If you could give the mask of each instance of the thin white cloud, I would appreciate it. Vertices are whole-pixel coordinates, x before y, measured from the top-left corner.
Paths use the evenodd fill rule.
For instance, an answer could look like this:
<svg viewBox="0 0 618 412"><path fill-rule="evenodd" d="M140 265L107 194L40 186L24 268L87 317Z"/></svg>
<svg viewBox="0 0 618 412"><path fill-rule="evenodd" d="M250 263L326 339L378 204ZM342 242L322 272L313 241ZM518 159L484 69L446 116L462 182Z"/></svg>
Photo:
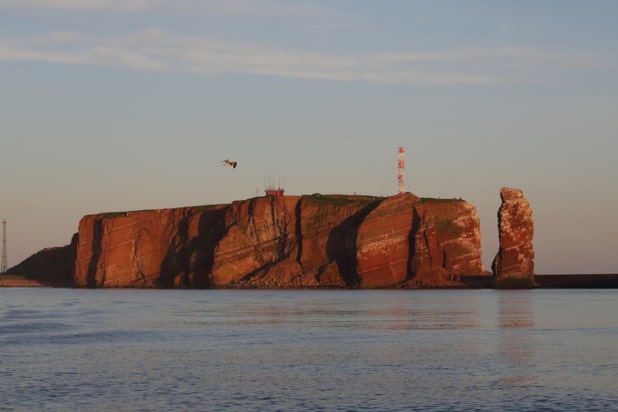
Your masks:
<svg viewBox="0 0 618 412"><path fill-rule="evenodd" d="M532 49L481 49L428 53L394 53L343 55L308 53L280 50L254 45L218 41L202 36L175 36L164 30L152 29L137 32L127 37L96 37L78 32L63 32L26 38L0 38L0 60L25 60L66 64L105 66L147 71L169 71L198 73L208 75L222 73L255 74L304 79L324 79L344 81L361 81L391 83L460 84L496 83L502 78L514 78L517 73L509 72L520 66L546 65L549 61L559 66L569 63L578 64L578 59L573 56L549 53Z"/></svg>
<svg viewBox="0 0 618 412"><path fill-rule="evenodd" d="M276 0L185 0L181 1L169 0L0 0L0 10L5 9L63 10L75 11L119 13L139 13L189 15L201 14L210 15L264 15L287 16L323 17L329 14L325 10L312 5L295 2Z"/></svg>

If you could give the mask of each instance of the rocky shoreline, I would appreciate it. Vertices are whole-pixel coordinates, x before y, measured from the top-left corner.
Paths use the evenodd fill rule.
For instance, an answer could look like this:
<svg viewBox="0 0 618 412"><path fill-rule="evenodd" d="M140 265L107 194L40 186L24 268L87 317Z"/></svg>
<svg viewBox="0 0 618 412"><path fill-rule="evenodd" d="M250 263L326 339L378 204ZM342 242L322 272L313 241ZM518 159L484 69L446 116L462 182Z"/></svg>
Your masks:
<svg viewBox="0 0 618 412"><path fill-rule="evenodd" d="M6 274L0 274L0 287L45 287L46 285L34 279L30 279L23 276L14 275Z"/></svg>
<svg viewBox="0 0 618 412"><path fill-rule="evenodd" d="M585 289L606 288L618 288L618 274L570 274L566 275L535 275L533 289L581 288ZM43 282L23 276L6 274L0 274L0 288L76 288L68 282ZM466 286L457 287L456 285L450 289L466 289L491 288L491 278L484 282L476 278ZM302 288L305 290L317 288ZM221 288L222 289L231 289L231 287ZM414 289L424 289L421 287ZM403 289L395 287L394 289Z"/></svg>

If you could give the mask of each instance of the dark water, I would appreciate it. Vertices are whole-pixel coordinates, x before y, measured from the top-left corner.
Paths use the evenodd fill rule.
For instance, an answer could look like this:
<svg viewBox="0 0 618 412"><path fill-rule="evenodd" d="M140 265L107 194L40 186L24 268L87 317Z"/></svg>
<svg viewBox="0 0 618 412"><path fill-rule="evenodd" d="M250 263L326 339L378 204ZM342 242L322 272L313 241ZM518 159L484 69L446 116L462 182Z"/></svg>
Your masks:
<svg viewBox="0 0 618 412"><path fill-rule="evenodd" d="M19 289L0 289L0 410L100 411L237 410L309 410L352 411L423 410L600 411L618 410L618 290L450 291L230 291Z"/></svg>

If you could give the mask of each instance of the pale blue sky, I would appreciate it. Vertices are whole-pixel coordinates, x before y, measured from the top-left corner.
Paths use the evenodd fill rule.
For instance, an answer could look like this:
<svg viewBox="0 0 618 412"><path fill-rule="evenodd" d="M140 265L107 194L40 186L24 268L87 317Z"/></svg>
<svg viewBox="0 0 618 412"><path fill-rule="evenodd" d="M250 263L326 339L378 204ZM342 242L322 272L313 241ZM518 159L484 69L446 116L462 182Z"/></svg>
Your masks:
<svg viewBox="0 0 618 412"><path fill-rule="evenodd" d="M288 194L341 193L391 195L397 192L397 146L406 148L406 189L424 197L462 197L476 206L481 222L484 260L488 270L497 249L496 216L501 186L522 188L533 208L537 273L618 273L618 2L613 0L423 1L404 0L292 1L0 0L0 218L7 218L9 266L45 247L67 244L83 215L97 212L160 208L231 202L262 194L265 178L281 179ZM225 157L240 162L235 171L219 164Z"/></svg>

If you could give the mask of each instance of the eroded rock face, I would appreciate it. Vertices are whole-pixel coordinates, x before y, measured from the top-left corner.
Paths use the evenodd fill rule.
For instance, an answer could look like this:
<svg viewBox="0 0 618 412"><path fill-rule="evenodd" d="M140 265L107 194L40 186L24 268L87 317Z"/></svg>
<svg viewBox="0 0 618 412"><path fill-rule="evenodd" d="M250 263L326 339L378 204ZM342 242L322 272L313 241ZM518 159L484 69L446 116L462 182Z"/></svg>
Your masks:
<svg viewBox="0 0 618 412"><path fill-rule="evenodd" d="M358 287L359 281L356 264L356 241L359 227L369 213L384 200L380 198L365 196L317 196L303 196L299 204L300 213L299 226L299 233L302 239L299 243L299 260L303 273L303 285L314 287Z"/></svg>
<svg viewBox="0 0 618 412"><path fill-rule="evenodd" d="M295 235L296 221L296 204L299 197L263 197L232 203L224 218L225 235L216 246L214 256L214 264L212 273L213 285L219 287L240 283L253 279L256 286L267 286L262 283L255 281L268 275L272 278L281 278L280 282L274 282L271 286L275 287L280 283L287 283L291 281L290 275L299 271L298 264L294 258L297 246L297 240ZM282 260L286 262L288 267L277 267Z"/></svg>
<svg viewBox="0 0 618 412"><path fill-rule="evenodd" d="M460 275L485 275L482 263L479 223L475 208L466 202L459 200L422 199L408 193L384 199L358 196L305 196L298 198L271 199L263 198L234 203L226 217L226 233L217 247L213 272L215 286L258 287L350 287L355 288L461 286L456 280Z"/></svg>
<svg viewBox="0 0 618 412"><path fill-rule="evenodd" d="M458 277L484 275L481 254L479 223L475 208L465 201L453 199L423 199L409 193L386 198L364 196L322 195L253 198L224 205L90 215L81 219L74 249L73 280L76 287L189 287L288 288L348 287L352 288L461 286Z"/></svg>
<svg viewBox="0 0 618 412"><path fill-rule="evenodd" d="M498 212L499 246L499 250L493 262L492 267L495 278L494 285L498 287L532 287L534 283L534 251L532 243L534 229L531 208L522 191L518 189L504 187L500 190L502 202Z"/></svg>
<svg viewBox="0 0 618 412"><path fill-rule="evenodd" d="M452 199L423 199L414 210L417 218L414 240L415 249L412 255L412 272L416 273L414 281L427 286L456 285L462 276L476 276L485 275L482 259L480 224L475 207L469 203L462 200Z"/></svg>
<svg viewBox="0 0 618 412"><path fill-rule="evenodd" d="M458 277L462 275L480 275L484 273L481 252L480 224L474 207L465 201L450 199L421 199L409 193L388 198L382 202L364 219L359 228L357 239L357 257L360 285L367 288L386 287L395 285L420 286L456 286Z"/></svg>
<svg viewBox="0 0 618 412"><path fill-rule="evenodd" d="M226 232L216 248L213 271L214 286L225 287L297 288L318 287L356 287L358 283L354 263L356 230L367 210L380 201L376 198L363 196L328 196L314 195L299 197L266 197L234 202L226 215L225 222Z"/></svg>
<svg viewBox="0 0 618 412"><path fill-rule="evenodd" d="M74 274L74 282L76 286L87 287L207 287L211 285L210 275L212 264L212 251L223 230L223 217L227 206L213 206L205 208L185 208L93 215L82 218L79 225Z"/></svg>
<svg viewBox="0 0 618 412"><path fill-rule="evenodd" d="M356 238L356 256L359 284L366 288L385 287L400 284L412 277L410 262L410 254L415 252L412 240L414 233L414 217L415 205L420 199L409 192L385 199L374 208L360 224Z"/></svg>

